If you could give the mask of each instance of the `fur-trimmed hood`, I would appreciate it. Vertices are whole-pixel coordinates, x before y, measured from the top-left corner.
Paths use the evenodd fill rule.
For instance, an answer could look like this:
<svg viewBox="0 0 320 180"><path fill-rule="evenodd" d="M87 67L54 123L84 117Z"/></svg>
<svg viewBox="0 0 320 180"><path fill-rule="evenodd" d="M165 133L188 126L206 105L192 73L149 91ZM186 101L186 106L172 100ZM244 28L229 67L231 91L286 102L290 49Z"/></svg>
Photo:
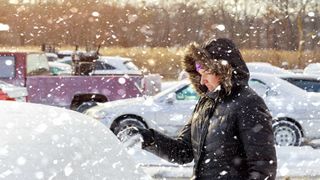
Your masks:
<svg viewBox="0 0 320 180"><path fill-rule="evenodd" d="M204 95L208 91L206 87L200 84L200 80L201 78L200 74L196 71L195 66L196 61L207 67L208 69L219 73L216 73L222 77L221 84L223 89L229 94L235 87L248 84L249 76L249 71L244 61L240 52L232 41L223 37L218 39L212 39L200 46L195 44L191 44L187 50L183 60L183 65L185 70L189 75L191 82L196 90L200 95Z"/></svg>

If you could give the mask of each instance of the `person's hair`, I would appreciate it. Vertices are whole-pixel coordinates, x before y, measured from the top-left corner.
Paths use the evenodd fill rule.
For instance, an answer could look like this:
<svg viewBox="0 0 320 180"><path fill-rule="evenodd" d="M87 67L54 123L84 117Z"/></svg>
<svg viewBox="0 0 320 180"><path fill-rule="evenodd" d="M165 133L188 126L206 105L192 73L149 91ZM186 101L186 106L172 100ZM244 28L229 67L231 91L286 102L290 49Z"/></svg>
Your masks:
<svg viewBox="0 0 320 180"><path fill-rule="evenodd" d="M203 61L203 57L199 62L196 58L195 61L195 62L200 63L203 68L211 73L216 75L219 76L220 80L220 85L223 87L227 94L229 94L231 93L232 83L232 73L233 69L231 65L229 64L227 60L219 59L211 59L211 58L207 56L205 61ZM189 47L189 51L193 51L195 50L199 52L200 51L205 51L204 49L200 49L199 45L195 44L193 44ZM206 52L201 52L204 53Z"/></svg>
<svg viewBox="0 0 320 180"><path fill-rule="evenodd" d="M196 62L201 64L201 65L204 69L209 70L210 73L214 73L220 77L220 84L227 94L231 94L232 83L231 78L232 80L232 72L233 68L232 67L228 62L227 60L221 59L213 59L208 52L197 44L195 43L189 45L187 49L185 58L187 58L189 62L193 62L194 63L194 67L188 67L187 70L188 72L200 77L200 75L196 70L195 64ZM194 79L193 81L197 81L201 79L198 79L198 80Z"/></svg>

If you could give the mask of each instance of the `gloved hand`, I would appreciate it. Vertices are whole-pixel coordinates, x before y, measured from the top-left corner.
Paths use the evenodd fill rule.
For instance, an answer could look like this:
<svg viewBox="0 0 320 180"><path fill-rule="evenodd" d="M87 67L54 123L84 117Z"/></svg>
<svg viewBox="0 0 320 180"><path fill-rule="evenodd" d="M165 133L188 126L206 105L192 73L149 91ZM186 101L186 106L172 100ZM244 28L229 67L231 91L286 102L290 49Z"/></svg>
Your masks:
<svg viewBox="0 0 320 180"><path fill-rule="evenodd" d="M142 147L143 148L145 147L154 145L155 141L154 140L154 134L152 129L143 128L139 127L130 127L132 128L132 132L133 134L137 132L138 133L140 134L143 140Z"/></svg>

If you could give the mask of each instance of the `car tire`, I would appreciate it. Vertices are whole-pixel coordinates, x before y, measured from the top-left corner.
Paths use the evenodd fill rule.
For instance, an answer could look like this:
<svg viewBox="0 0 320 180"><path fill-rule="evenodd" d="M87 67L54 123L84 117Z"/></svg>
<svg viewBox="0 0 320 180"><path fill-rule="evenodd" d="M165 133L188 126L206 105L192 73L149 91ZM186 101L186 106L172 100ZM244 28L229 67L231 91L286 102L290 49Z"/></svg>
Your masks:
<svg viewBox="0 0 320 180"><path fill-rule="evenodd" d="M88 109L97 105L98 104L94 101L87 101L89 102L84 102L78 106L75 110L76 111L82 113L83 113Z"/></svg>
<svg viewBox="0 0 320 180"><path fill-rule="evenodd" d="M113 131L116 136L117 136L120 141L125 141L132 136L136 135L136 130L134 133L131 128L133 127L146 128L145 124L136 118L134 117L127 117L125 118L120 120L117 125L114 129Z"/></svg>
<svg viewBox="0 0 320 180"><path fill-rule="evenodd" d="M301 131L299 127L294 123L286 120L282 120L275 122L273 125L273 130L274 134L275 144L279 146L300 146L302 143L303 136Z"/></svg>

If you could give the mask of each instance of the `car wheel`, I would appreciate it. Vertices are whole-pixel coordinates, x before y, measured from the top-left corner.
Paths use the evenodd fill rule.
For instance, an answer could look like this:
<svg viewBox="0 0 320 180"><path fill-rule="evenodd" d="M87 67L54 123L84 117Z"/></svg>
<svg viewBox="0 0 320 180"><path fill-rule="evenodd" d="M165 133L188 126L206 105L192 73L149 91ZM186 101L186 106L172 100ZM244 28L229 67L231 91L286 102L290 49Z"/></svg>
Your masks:
<svg viewBox="0 0 320 180"><path fill-rule="evenodd" d="M82 113L86 111L88 109L92 107L97 105L98 104L94 101L87 101L89 102L84 102L78 106L75 110L76 111Z"/></svg>
<svg viewBox="0 0 320 180"><path fill-rule="evenodd" d="M300 146L302 142L302 135L301 131L297 125L291 122L284 120L280 120L282 121L275 122L273 125L273 129L275 141L276 145L281 146Z"/></svg>
<svg viewBox="0 0 320 180"><path fill-rule="evenodd" d="M127 118L120 120L118 124L114 129L114 134L118 137L120 141L125 141L131 137L135 135L136 135L137 131L134 131L132 127L146 128L146 126L140 121L136 118L131 117L127 117Z"/></svg>

